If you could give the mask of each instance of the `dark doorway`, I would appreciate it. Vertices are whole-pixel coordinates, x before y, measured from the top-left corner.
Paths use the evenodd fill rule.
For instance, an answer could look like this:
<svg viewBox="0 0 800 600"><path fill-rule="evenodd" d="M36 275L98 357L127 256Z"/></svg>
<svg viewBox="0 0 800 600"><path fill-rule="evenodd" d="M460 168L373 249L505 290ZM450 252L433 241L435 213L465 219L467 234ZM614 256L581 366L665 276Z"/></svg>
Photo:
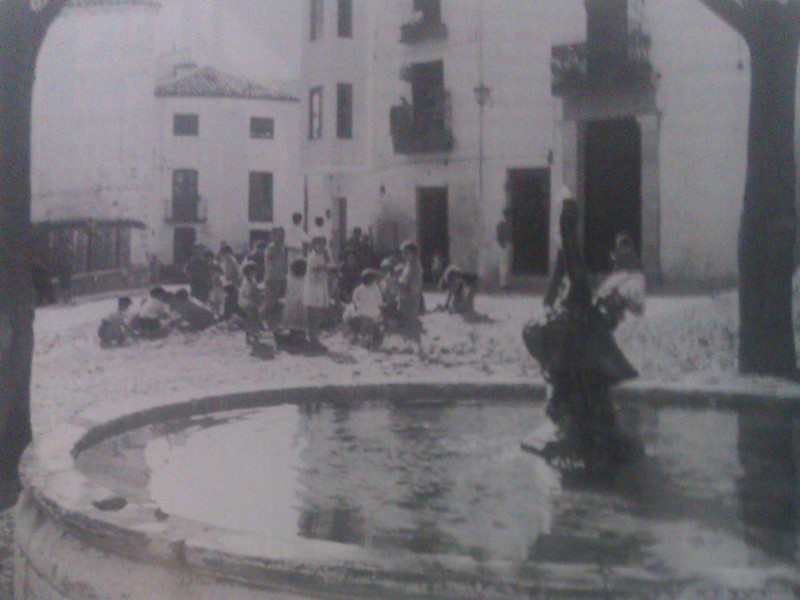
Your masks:
<svg viewBox="0 0 800 600"><path fill-rule="evenodd" d="M196 240L196 232L194 228L188 227L177 227L174 229L173 242L174 240L173 264L177 267L183 266L191 256L193 252Z"/></svg>
<svg viewBox="0 0 800 600"><path fill-rule="evenodd" d="M631 237L637 251L641 254L642 201L641 196L641 134L635 118L619 119L594 121L587 123L585 138L585 173L586 177L585 194L584 248L588 270L595 272L608 272L611 268L611 254L616 234L625 230Z"/></svg>
<svg viewBox="0 0 800 600"><path fill-rule="evenodd" d="M544 275L548 274L550 227L550 170L546 168L521 168L508 170L508 184L509 204L511 211L511 227L513 254L512 273L522 275Z"/></svg>
<svg viewBox="0 0 800 600"><path fill-rule="evenodd" d="M443 258L446 265L449 261L449 237L447 187L419 187L417 193L417 225L424 281L428 283L434 283L431 268L434 256L438 251Z"/></svg>

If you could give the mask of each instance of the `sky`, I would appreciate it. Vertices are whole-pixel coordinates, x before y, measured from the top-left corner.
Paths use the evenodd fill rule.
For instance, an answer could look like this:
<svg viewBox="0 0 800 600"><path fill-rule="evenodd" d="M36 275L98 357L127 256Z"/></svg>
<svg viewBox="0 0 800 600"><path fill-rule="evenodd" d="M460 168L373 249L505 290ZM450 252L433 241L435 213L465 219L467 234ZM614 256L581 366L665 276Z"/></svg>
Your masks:
<svg viewBox="0 0 800 600"><path fill-rule="evenodd" d="M159 20L158 51L162 53L190 48L192 56L198 63L209 64L258 81L270 78L297 79L300 74L300 53L302 0L162 0L162 9ZM219 22L215 30L213 22Z"/></svg>

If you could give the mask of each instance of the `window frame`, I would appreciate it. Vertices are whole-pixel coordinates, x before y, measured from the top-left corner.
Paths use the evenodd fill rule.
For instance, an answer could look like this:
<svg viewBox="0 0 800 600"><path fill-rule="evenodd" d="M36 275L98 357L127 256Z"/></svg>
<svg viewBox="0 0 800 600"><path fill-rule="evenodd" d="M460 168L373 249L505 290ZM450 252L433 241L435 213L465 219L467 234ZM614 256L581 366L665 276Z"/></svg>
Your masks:
<svg viewBox="0 0 800 600"><path fill-rule="evenodd" d="M250 139L260 139L275 140L275 120L271 117L266 117L250 116ZM266 126L261 129L257 126L260 125Z"/></svg>
<svg viewBox="0 0 800 600"><path fill-rule="evenodd" d="M337 36L340 38L353 38L353 0L338 0L337 5Z"/></svg>
<svg viewBox="0 0 800 600"><path fill-rule="evenodd" d="M353 84L349 83L337 83L337 126L337 139L353 139L353 122L354 118L353 91Z"/></svg>
<svg viewBox="0 0 800 600"><path fill-rule="evenodd" d="M323 86L315 86L309 90L308 140L315 140L322 139L323 135L323 109L324 103ZM319 100L315 107L315 99Z"/></svg>
<svg viewBox="0 0 800 600"><path fill-rule="evenodd" d="M275 182L274 173L269 171L249 171L248 176L248 223L272 223L274 219L274 192ZM257 197L258 189L269 193ZM256 181L259 181L259 185L256 185Z"/></svg>
<svg viewBox="0 0 800 600"><path fill-rule="evenodd" d="M173 113L173 137L199 137L199 115L196 113Z"/></svg>
<svg viewBox="0 0 800 600"><path fill-rule="evenodd" d="M310 9L309 38L311 42L322 39L324 30L324 0L309 0L310 4Z"/></svg>

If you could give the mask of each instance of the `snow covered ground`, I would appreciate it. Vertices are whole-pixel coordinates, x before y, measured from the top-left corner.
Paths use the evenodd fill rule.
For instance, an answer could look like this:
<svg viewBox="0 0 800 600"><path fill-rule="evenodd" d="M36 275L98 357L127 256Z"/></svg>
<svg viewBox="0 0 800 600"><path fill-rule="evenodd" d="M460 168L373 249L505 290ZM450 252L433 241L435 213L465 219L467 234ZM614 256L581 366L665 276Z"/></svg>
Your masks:
<svg viewBox="0 0 800 600"><path fill-rule="evenodd" d="M475 309L489 317L485 322L469 323L457 316L433 311L424 316L423 358L418 357L398 337L388 336L381 351L375 353L350 345L339 332L322 337L330 351L327 356L301 357L280 353L274 360L265 361L249 356L242 332L217 328L198 334L173 334L167 339L104 350L98 346L96 331L101 318L115 308L115 299L79 299L75 305L40 308L36 313L32 409L35 436L46 434L54 425L90 409L98 409L120 403L148 406L162 402L227 392L296 385L393 381L482 381L541 380L540 368L528 355L521 340L521 328L528 319L542 315L541 297L524 295L478 296ZM649 297L644 316L625 320L617 331L618 343L645 380L673 383L683 381L687 386L710 385L756 390L765 385L765 379L741 377L735 374L737 345L737 302L733 292L712 295ZM9 561L4 559L3 546L9 541L10 515L0 513L0 598L7 589ZM773 389L777 386L800 394L800 388L787 382L766 382ZM434 308L442 299L438 294L428 294L427 305Z"/></svg>
<svg viewBox="0 0 800 600"><path fill-rule="evenodd" d="M39 308L35 322L35 348L32 401L35 434L45 433L54 422L65 420L88 408L137 398L149 406L157 401L266 387L331 383L422 380L429 381L487 380L498 381L541 378L539 367L527 354L519 334L525 321L542 314L541 297L516 295L478 297L475 308L489 318L486 322L468 323L458 316L432 311L423 318L426 332L423 339L424 359L412 353L398 337L388 336L380 353L352 346L338 333L328 334L323 340L331 352L325 357L299 357L281 353L271 362L249 356L243 333L219 327L199 334L174 334L164 340L140 342L122 348L100 349L95 332L101 317L114 309L114 299L80 301L77 305ZM650 298L644 318L630 318L620 326L617 336L621 346L645 379L669 379L697 372L734 375L736 300L733 295ZM432 293L427 298L428 307L434 307L442 298Z"/></svg>
<svg viewBox="0 0 800 600"><path fill-rule="evenodd" d="M280 386L391 381L528 380L542 378L538 364L528 356L521 339L521 328L528 319L542 315L542 304L539 295L478 296L475 309L489 317L486 322L468 323L458 316L433 311L424 316L424 358L417 357L396 335L387 338L380 353L351 346L339 332L324 337L330 355L315 357L299 357L281 353L273 360L265 361L249 356L242 332L217 328L198 334L174 334L165 340L141 342L122 348L100 349L95 333L100 319L114 308L115 299L84 300L75 305L39 308L35 322L35 348L32 401L35 434L45 433L53 423L70 418L86 409L110 403L140 401L144 405L211 394ZM617 340L644 380L732 386L756 390L764 381L736 376L737 328L737 302L733 292L713 295L650 297L643 317L628 317L617 330ZM429 293L426 305L434 308L443 298Z"/></svg>

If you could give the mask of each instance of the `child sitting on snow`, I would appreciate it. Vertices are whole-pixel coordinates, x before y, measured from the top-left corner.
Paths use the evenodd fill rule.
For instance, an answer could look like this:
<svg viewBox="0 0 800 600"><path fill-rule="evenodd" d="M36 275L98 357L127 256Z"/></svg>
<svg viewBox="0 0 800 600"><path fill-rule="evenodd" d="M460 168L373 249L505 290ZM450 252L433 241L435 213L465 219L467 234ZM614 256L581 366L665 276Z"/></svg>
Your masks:
<svg viewBox="0 0 800 600"><path fill-rule="evenodd" d="M147 339L159 339L167 336L169 332L167 325L173 318L167 303L168 295L164 288L157 286L152 288L148 297L143 302L137 313L131 320L131 330L134 335Z"/></svg>
<svg viewBox="0 0 800 600"><path fill-rule="evenodd" d="M474 299L477 292L477 283L478 279L476 274L464 272L455 265L450 265L444 272L439 285L443 289L447 289L447 296L444 305L440 306L440 309L453 313L469 316L474 314Z"/></svg>
<svg viewBox="0 0 800 600"><path fill-rule="evenodd" d="M113 312L102 320L98 330L98 334L101 348L107 348L115 345L120 346L125 345L131 338L128 309L132 306L132 301L128 296L118 298L118 306L117 310Z"/></svg>
<svg viewBox="0 0 800 600"><path fill-rule="evenodd" d="M179 316L178 327L182 330L188 332L199 332L209 327L215 323L215 318L212 312L207 308L191 299L186 289L180 289L175 293L174 310Z"/></svg>
<svg viewBox="0 0 800 600"><path fill-rule="evenodd" d="M377 283L378 273L372 269L364 269L360 276L360 283L352 293L352 302L346 306L344 319L353 343L363 342L367 348L374 349L380 346L383 336L380 325L381 309L383 302L383 296Z"/></svg>

